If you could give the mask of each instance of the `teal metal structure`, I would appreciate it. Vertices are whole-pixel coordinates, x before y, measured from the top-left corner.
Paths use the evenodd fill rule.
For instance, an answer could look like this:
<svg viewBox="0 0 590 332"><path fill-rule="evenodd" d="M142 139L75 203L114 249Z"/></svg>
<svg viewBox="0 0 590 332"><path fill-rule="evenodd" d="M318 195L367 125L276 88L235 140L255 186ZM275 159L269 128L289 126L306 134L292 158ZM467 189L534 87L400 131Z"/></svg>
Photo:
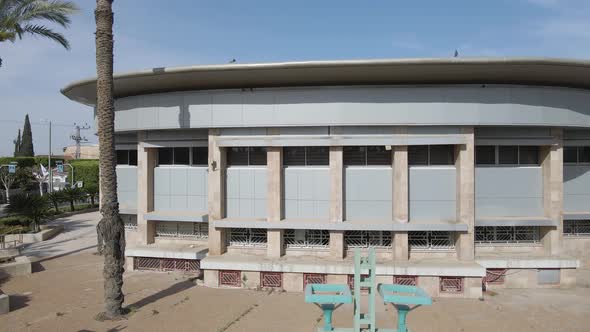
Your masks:
<svg viewBox="0 0 590 332"><path fill-rule="evenodd" d="M381 284L377 285L375 280L376 272L375 252L374 248L370 248L367 256L362 256L359 249L355 249L354 260L354 292L351 296L349 285L325 284L307 284L305 291L305 302L317 304L324 311L324 326L317 331L354 332L368 331L373 332L408 332L406 321L407 315L412 309L422 305L432 305L432 300L423 289L413 286L390 284ZM376 328L375 297L378 291L385 304L390 303L398 310L398 324L397 329L380 329ZM354 328L333 328L332 323L333 311L344 303L354 303ZM366 290L369 298L367 312L361 311L361 290Z"/></svg>

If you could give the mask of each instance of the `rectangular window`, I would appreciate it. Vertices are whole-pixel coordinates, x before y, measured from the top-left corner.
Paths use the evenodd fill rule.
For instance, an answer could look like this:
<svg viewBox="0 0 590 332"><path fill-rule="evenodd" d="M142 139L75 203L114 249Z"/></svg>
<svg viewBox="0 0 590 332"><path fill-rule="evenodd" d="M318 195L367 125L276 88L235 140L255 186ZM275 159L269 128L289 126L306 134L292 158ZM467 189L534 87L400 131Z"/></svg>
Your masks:
<svg viewBox="0 0 590 332"><path fill-rule="evenodd" d="M495 157L496 147L494 146L476 146L476 164L479 165L493 165L495 164L496 156Z"/></svg>
<svg viewBox="0 0 590 332"><path fill-rule="evenodd" d="M525 243L540 243L540 228L537 226L480 226L475 228L475 243L479 244L492 243L508 244Z"/></svg>
<svg viewBox="0 0 590 332"><path fill-rule="evenodd" d="M177 222L169 221L160 221L156 223L156 237L179 238L204 239L208 239L208 223Z"/></svg>
<svg viewBox="0 0 590 332"><path fill-rule="evenodd" d="M391 232L387 231L345 231L344 238L347 248L367 248L371 247L378 248L391 248L392 244L392 236Z"/></svg>
<svg viewBox="0 0 590 332"><path fill-rule="evenodd" d="M416 231L412 232L409 232L409 245L411 250L449 250L454 248L456 246L454 244L453 233L445 231Z"/></svg>
<svg viewBox="0 0 590 332"><path fill-rule="evenodd" d="M158 151L158 164L161 165L172 165L173 163L173 148L159 148Z"/></svg>
<svg viewBox="0 0 590 332"><path fill-rule="evenodd" d="M177 147L171 148L158 148L158 165L191 165L191 161L195 164L195 149L203 149L201 148ZM207 164L206 158L202 166ZM207 148L204 146L206 157L206 152ZM193 153L192 160L191 160L191 153ZM135 160L137 158L135 155ZM198 150L196 152L199 153Z"/></svg>
<svg viewBox="0 0 590 332"><path fill-rule="evenodd" d="M408 163L415 166L420 165L454 165L454 145L423 145L421 146L410 146L408 150Z"/></svg>
<svg viewBox="0 0 590 332"><path fill-rule="evenodd" d="M284 244L287 249L294 248L309 249L316 248L329 248L329 231L325 230L316 230L294 229L288 229L284 231Z"/></svg>
<svg viewBox="0 0 590 332"><path fill-rule="evenodd" d="M539 146L476 146L476 165L540 165L539 156Z"/></svg>
<svg viewBox="0 0 590 332"><path fill-rule="evenodd" d="M267 247L267 229L231 228L229 234L229 246L254 247Z"/></svg>
<svg viewBox="0 0 590 332"><path fill-rule="evenodd" d="M220 286L239 287L241 286L241 272L239 271L227 270L219 270L219 274L218 278Z"/></svg>
<svg viewBox="0 0 590 332"><path fill-rule="evenodd" d="M329 147L318 146L320 147L283 147L283 166L325 166L329 165Z"/></svg>
<svg viewBox="0 0 590 332"><path fill-rule="evenodd" d="M500 146L499 149L499 164L506 165L516 165L519 163L518 150L518 146Z"/></svg>
<svg viewBox="0 0 590 332"><path fill-rule="evenodd" d="M261 286L261 287L266 288L282 288L282 273L280 272L260 272Z"/></svg>
<svg viewBox="0 0 590 332"><path fill-rule="evenodd" d="M590 147L586 146L584 147L579 147L579 153L578 151L579 158L579 162L582 163L590 163Z"/></svg>
<svg viewBox="0 0 590 332"><path fill-rule="evenodd" d="M590 236L590 220L564 220L564 229L563 231L565 236Z"/></svg>
<svg viewBox="0 0 590 332"><path fill-rule="evenodd" d="M539 147L537 146L520 146L519 149L519 164L522 165L539 165Z"/></svg>
<svg viewBox="0 0 590 332"><path fill-rule="evenodd" d="M137 166L137 150L116 150L116 161L117 165L128 165Z"/></svg>
<svg viewBox="0 0 590 332"><path fill-rule="evenodd" d="M392 158L392 151L387 149L383 146L345 146L343 149L344 166L391 166Z"/></svg>
<svg viewBox="0 0 590 332"><path fill-rule="evenodd" d="M192 150L192 165L207 166L208 164L208 147L193 147Z"/></svg>
<svg viewBox="0 0 590 332"><path fill-rule="evenodd" d="M578 161L578 147L570 147L566 146L565 148L564 146L564 163L577 163Z"/></svg>
<svg viewBox="0 0 590 332"><path fill-rule="evenodd" d="M463 290L463 284L464 278L462 277L441 277L439 278L440 284L440 292L447 293L461 293Z"/></svg>
<svg viewBox="0 0 590 332"><path fill-rule="evenodd" d="M253 166L258 165L267 166L267 157L266 148L262 147L232 147L227 150L227 160L228 166Z"/></svg>
<svg viewBox="0 0 590 332"><path fill-rule="evenodd" d="M173 156L174 164L177 165L189 165L190 163L190 151L188 147L176 147L174 148L173 149Z"/></svg>

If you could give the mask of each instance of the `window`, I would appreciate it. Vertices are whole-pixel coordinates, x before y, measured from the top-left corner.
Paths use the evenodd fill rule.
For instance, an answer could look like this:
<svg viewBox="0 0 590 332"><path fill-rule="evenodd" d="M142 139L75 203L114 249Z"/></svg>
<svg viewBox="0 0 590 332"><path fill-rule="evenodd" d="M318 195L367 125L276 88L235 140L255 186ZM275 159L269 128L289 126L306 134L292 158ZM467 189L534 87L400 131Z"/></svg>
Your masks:
<svg viewBox="0 0 590 332"><path fill-rule="evenodd" d="M463 284L464 278L462 277L441 277L439 278L440 286L440 292L445 293L461 293L463 290Z"/></svg>
<svg viewBox="0 0 590 332"><path fill-rule="evenodd" d="M495 268L497 269L486 269L486 273L485 282L489 284L504 284L506 272L509 270L505 269L499 269Z"/></svg>
<svg viewBox="0 0 590 332"><path fill-rule="evenodd" d="M451 232L443 231L418 231L416 232L409 232L409 245L411 250L448 250L454 248L454 240Z"/></svg>
<svg viewBox="0 0 590 332"><path fill-rule="evenodd" d="M161 221L156 223L156 237L182 238L201 239L208 239L208 223L177 222L165 221Z"/></svg>
<svg viewBox="0 0 590 332"><path fill-rule="evenodd" d="M387 231L345 231L344 238L347 248L367 248L371 247L380 248L391 248L392 244L392 236L391 232Z"/></svg>
<svg viewBox="0 0 590 332"><path fill-rule="evenodd" d="M173 163L173 148L159 148L158 151L158 164L161 165L172 165Z"/></svg>
<svg viewBox="0 0 590 332"><path fill-rule="evenodd" d="M479 165L494 165L496 157L495 154L496 151L495 146L476 146L476 164Z"/></svg>
<svg viewBox="0 0 590 332"><path fill-rule="evenodd" d="M564 163L590 163L590 146L579 147L564 147Z"/></svg>
<svg viewBox="0 0 590 332"><path fill-rule="evenodd" d="M228 270L219 270L219 274L218 278L220 286L239 287L241 286L241 273L240 271Z"/></svg>
<svg viewBox="0 0 590 332"><path fill-rule="evenodd" d="M232 228L229 232L229 246L255 247L267 247L267 229Z"/></svg>
<svg viewBox="0 0 590 332"><path fill-rule="evenodd" d="M282 273L280 272L260 272L261 286L261 287L266 288L282 288Z"/></svg>
<svg viewBox="0 0 590 332"><path fill-rule="evenodd" d="M284 147L283 150L283 166L320 166L329 165L329 147Z"/></svg>
<svg viewBox="0 0 590 332"><path fill-rule="evenodd" d="M137 230L137 216L135 215L121 215L121 217L124 223L124 227L126 231L127 230L132 231Z"/></svg>
<svg viewBox="0 0 590 332"><path fill-rule="evenodd" d="M475 243L479 244L492 243L514 244L519 243L539 243L540 239L540 228L537 226L481 226L479 227L475 227Z"/></svg>
<svg viewBox="0 0 590 332"><path fill-rule="evenodd" d="M260 165L267 166L267 157L266 148L262 147L233 147L228 149L227 154L227 160L228 166L251 166Z"/></svg>
<svg viewBox="0 0 590 332"><path fill-rule="evenodd" d="M175 147L177 148L173 148L173 160L175 165L189 165L190 163L190 149L187 147Z"/></svg>
<svg viewBox="0 0 590 332"><path fill-rule="evenodd" d="M309 284L325 284L327 279L327 275L325 274L304 273L303 278L303 283L304 289Z"/></svg>
<svg viewBox="0 0 590 332"><path fill-rule="evenodd" d="M392 162L392 151L387 149L383 146L345 146L343 149L344 166L369 166L378 165L391 166Z"/></svg>
<svg viewBox="0 0 590 332"><path fill-rule="evenodd" d="M117 165L131 165L136 166L137 164L137 150L116 150L116 161Z"/></svg>
<svg viewBox="0 0 590 332"><path fill-rule="evenodd" d="M164 258L142 257L134 257L133 259L134 269L139 270L169 271L174 271L195 272L200 275L200 260L186 259Z"/></svg>
<svg viewBox="0 0 590 332"><path fill-rule="evenodd" d="M408 147L408 161L409 165L417 166L420 165L454 165L455 160L454 145L418 145Z"/></svg>
<svg viewBox="0 0 590 332"><path fill-rule="evenodd" d="M207 166L208 164L208 147L193 147L192 150L192 165Z"/></svg>
<svg viewBox="0 0 590 332"><path fill-rule="evenodd" d="M539 156L539 146L476 146L476 165L540 165Z"/></svg>
<svg viewBox="0 0 590 332"><path fill-rule="evenodd" d="M565 236L590 236L590 220L564 220L564 229L563 231Z"/></svg>
<svg viewBox="0 0 590 332"><path fill-rule="evenodd" d="M417 286L418 281L418 277L417 276L399 275L393 277L393 283L396 284L410 286Z"/></svg>
<svg viewBox="0 0 590 332"><path fill-rule="evenodd" d="M284 244L286 248L301 248L305 249L316 248L329 248L329 231L325 230L288 229L284 231Z"/></svg>

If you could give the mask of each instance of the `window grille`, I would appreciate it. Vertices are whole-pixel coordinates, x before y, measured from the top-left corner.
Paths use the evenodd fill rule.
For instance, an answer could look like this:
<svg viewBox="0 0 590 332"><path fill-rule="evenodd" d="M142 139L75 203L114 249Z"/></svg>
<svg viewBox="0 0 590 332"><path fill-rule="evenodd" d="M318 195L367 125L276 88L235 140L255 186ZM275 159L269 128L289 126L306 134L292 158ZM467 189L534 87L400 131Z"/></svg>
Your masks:
<svg viewBox="0 0 590 332"><path fill-rule="evenodd" d="M348 248L367 248L371 247L378 248L392 248L392 236L391 232L387 231L346 231L344 235L345 242Z"/></svg>
<svg viewBox="0 0 590 332"><path fill-rule="evenodd" d="M267 247L267 229L231 228L229 234L229 246L254 247Z"/></svg>
<svg viewBox="0 0 590 332"><path fill-rule="evenodd" d="M454 248L454 244L453 233L444 231L422 231L420 232L409 232L409 245L411 250L449 250Z"/></svg>
<svg viewBox="0 0 590 332"><path fill-rule="evenodd" d="M507 269L486 269L486 273L485 282L489 284L504 284L505 279L505 275L507 271Z"/></svg>
<svg viewBox="0 0 590 332"><path fill-rule="evenodd" d="M200 273L200 261L198 260L177 259L173 258L164 258L142 257L134 257L133 259L134 269L139 270L166 271L174 271L195 272Z"/></svg>
<svg viewBox="0 0 590 332"><path fill-rule="evenodd" d="M564 220L564 231L563 231L565 236L590 236L590 220Z"/></svg>
<svg viewBox="0 0 590 332"><path fill-rule="evenodd" d="M462 277L440 277L440 291L444 293L461 293L463 290L463 284L464 278Z"/></svg>
<svg viewBox="0 0 590 332"><path fill-rule="evenodd" d="M208 239L208 223L175 222L171 222L167 221L163 222L156 222L156 237L179 238L202 239Z"/></svg>
<svg viewBox="0 0 590 332"><path fill-rule="evenodd" d="M280 272L261 272L260 275L261 283L261 287L272 288L282 288L282 273Z"/></svg>
<svg viewBox="0 0 590 332"><path fill-rule="evenodd" d="M396 284L410 286L417 286L417 283L418 277L416 276L401 275L399 276L394 276L393 279L393 283Z"/></svg>
<svg viewBox="0 0 590 332"><path fill-rule="evenodd" d="M325 230L298 230L288 229L284 231L284 244L286 248L302 248L306 249L313 248L329 248L329 231Z"/></svg>
<svg viewBox="0 0 590 332"><path fill-rule="evenodd" d="M132 215L123 215L120 217L122 217L124 224L125 230L127 230L132 231L137 230L137 217Z"/></svg>
<svg viewBox="0 0 590 332"><path fill-rule="evenodd" d="M307 273L303 275L303 286L304 290L305 288L308 284L325 284L327 278L326 274L307 274Z"/></svg>
<svg viewBox="0 0 590 332"><path fill-rule="evenodd" d="M483 227L475 227L475 243L481 244L488 243L503 243L507 244L514 243L540 243L540 228L536 226L485 226Z"/></svg>
<svg viewBox="0 0 590 332"><path fill-rule="evenodd" d="M219 286L240 287L241 285L241 271L221 270L219 272Z"/></svg>

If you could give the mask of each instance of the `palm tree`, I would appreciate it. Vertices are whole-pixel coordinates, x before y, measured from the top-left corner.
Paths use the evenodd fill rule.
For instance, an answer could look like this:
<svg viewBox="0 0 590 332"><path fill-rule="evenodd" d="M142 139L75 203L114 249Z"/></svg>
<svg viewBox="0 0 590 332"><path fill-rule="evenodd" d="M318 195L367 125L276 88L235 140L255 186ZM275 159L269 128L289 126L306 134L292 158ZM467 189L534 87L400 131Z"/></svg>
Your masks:
<svg viewBox="0 0 590 332"><path fill-rule="evenodd" d="M66 28L70 25L70 15L78 11L78 7L74 3L69 1L55 0L50 1L44 0L0 0L0 42L10 41L13 42L17 39L22 39L24 34L28 34L45 37L55 41L62 45L66 50L70 48L69 41L60 33L56 32L44 25L40 24L39 20L54 23Z"/></svg>
<svg viewBox="0 0 590 332"><path fill-rule="evenodd" d="M60 213L59 208L59 204L64 201L66 200L62 191L53 191L47 195L48 200L50 201L53 206L55 210L55 214Z"/></svg>
<svg viewBox="0 0 590 332"><path fill-rule="evenodd" d="M122 291L124 266L125 236L124 225L119 213L119 208L117 194L115 150L114 139L114 107L113 84L113 17L112 6L113 0L96 0L95 20L96 24L96 57L97 79L97 99L96 108L98 124L100 187L102 191L101 208L102 217L97 226L99 252L104 256L103 276L104 282L105 311L102 318L107 319L116 319L125 313L123 309L124 295Z"/></svg>
<svg viewBox="0 0 590 332"><path fill-rule="evenodd" d="M32 220L31 229L34 232L38 232L41 219L43 217L47 214L48 208L48 202L46 197L38 195L15 194L11 198L10 204L7 205L6 210L9 214L17 214L28 217Z"/></svg>
<svg viewBox="0 0 590 332"><path fill-rule="evenodd" d="M67 187L69 188L65 188L61 191L64 201L70 202L70 207L71 211L75 211L75 207L74 203L84 198L84 193L80 188L76 187Z"/></svg>
<svg viewBox="0 0 590 332"><path fill-rule="evenodd" d="M98 198L99 192L99 188L95 183L94 185L93 183L86 186L85 185L84 191L89 197L91 201L91 207L94 207L95 205L95 200L97 196Z"/></svg>

